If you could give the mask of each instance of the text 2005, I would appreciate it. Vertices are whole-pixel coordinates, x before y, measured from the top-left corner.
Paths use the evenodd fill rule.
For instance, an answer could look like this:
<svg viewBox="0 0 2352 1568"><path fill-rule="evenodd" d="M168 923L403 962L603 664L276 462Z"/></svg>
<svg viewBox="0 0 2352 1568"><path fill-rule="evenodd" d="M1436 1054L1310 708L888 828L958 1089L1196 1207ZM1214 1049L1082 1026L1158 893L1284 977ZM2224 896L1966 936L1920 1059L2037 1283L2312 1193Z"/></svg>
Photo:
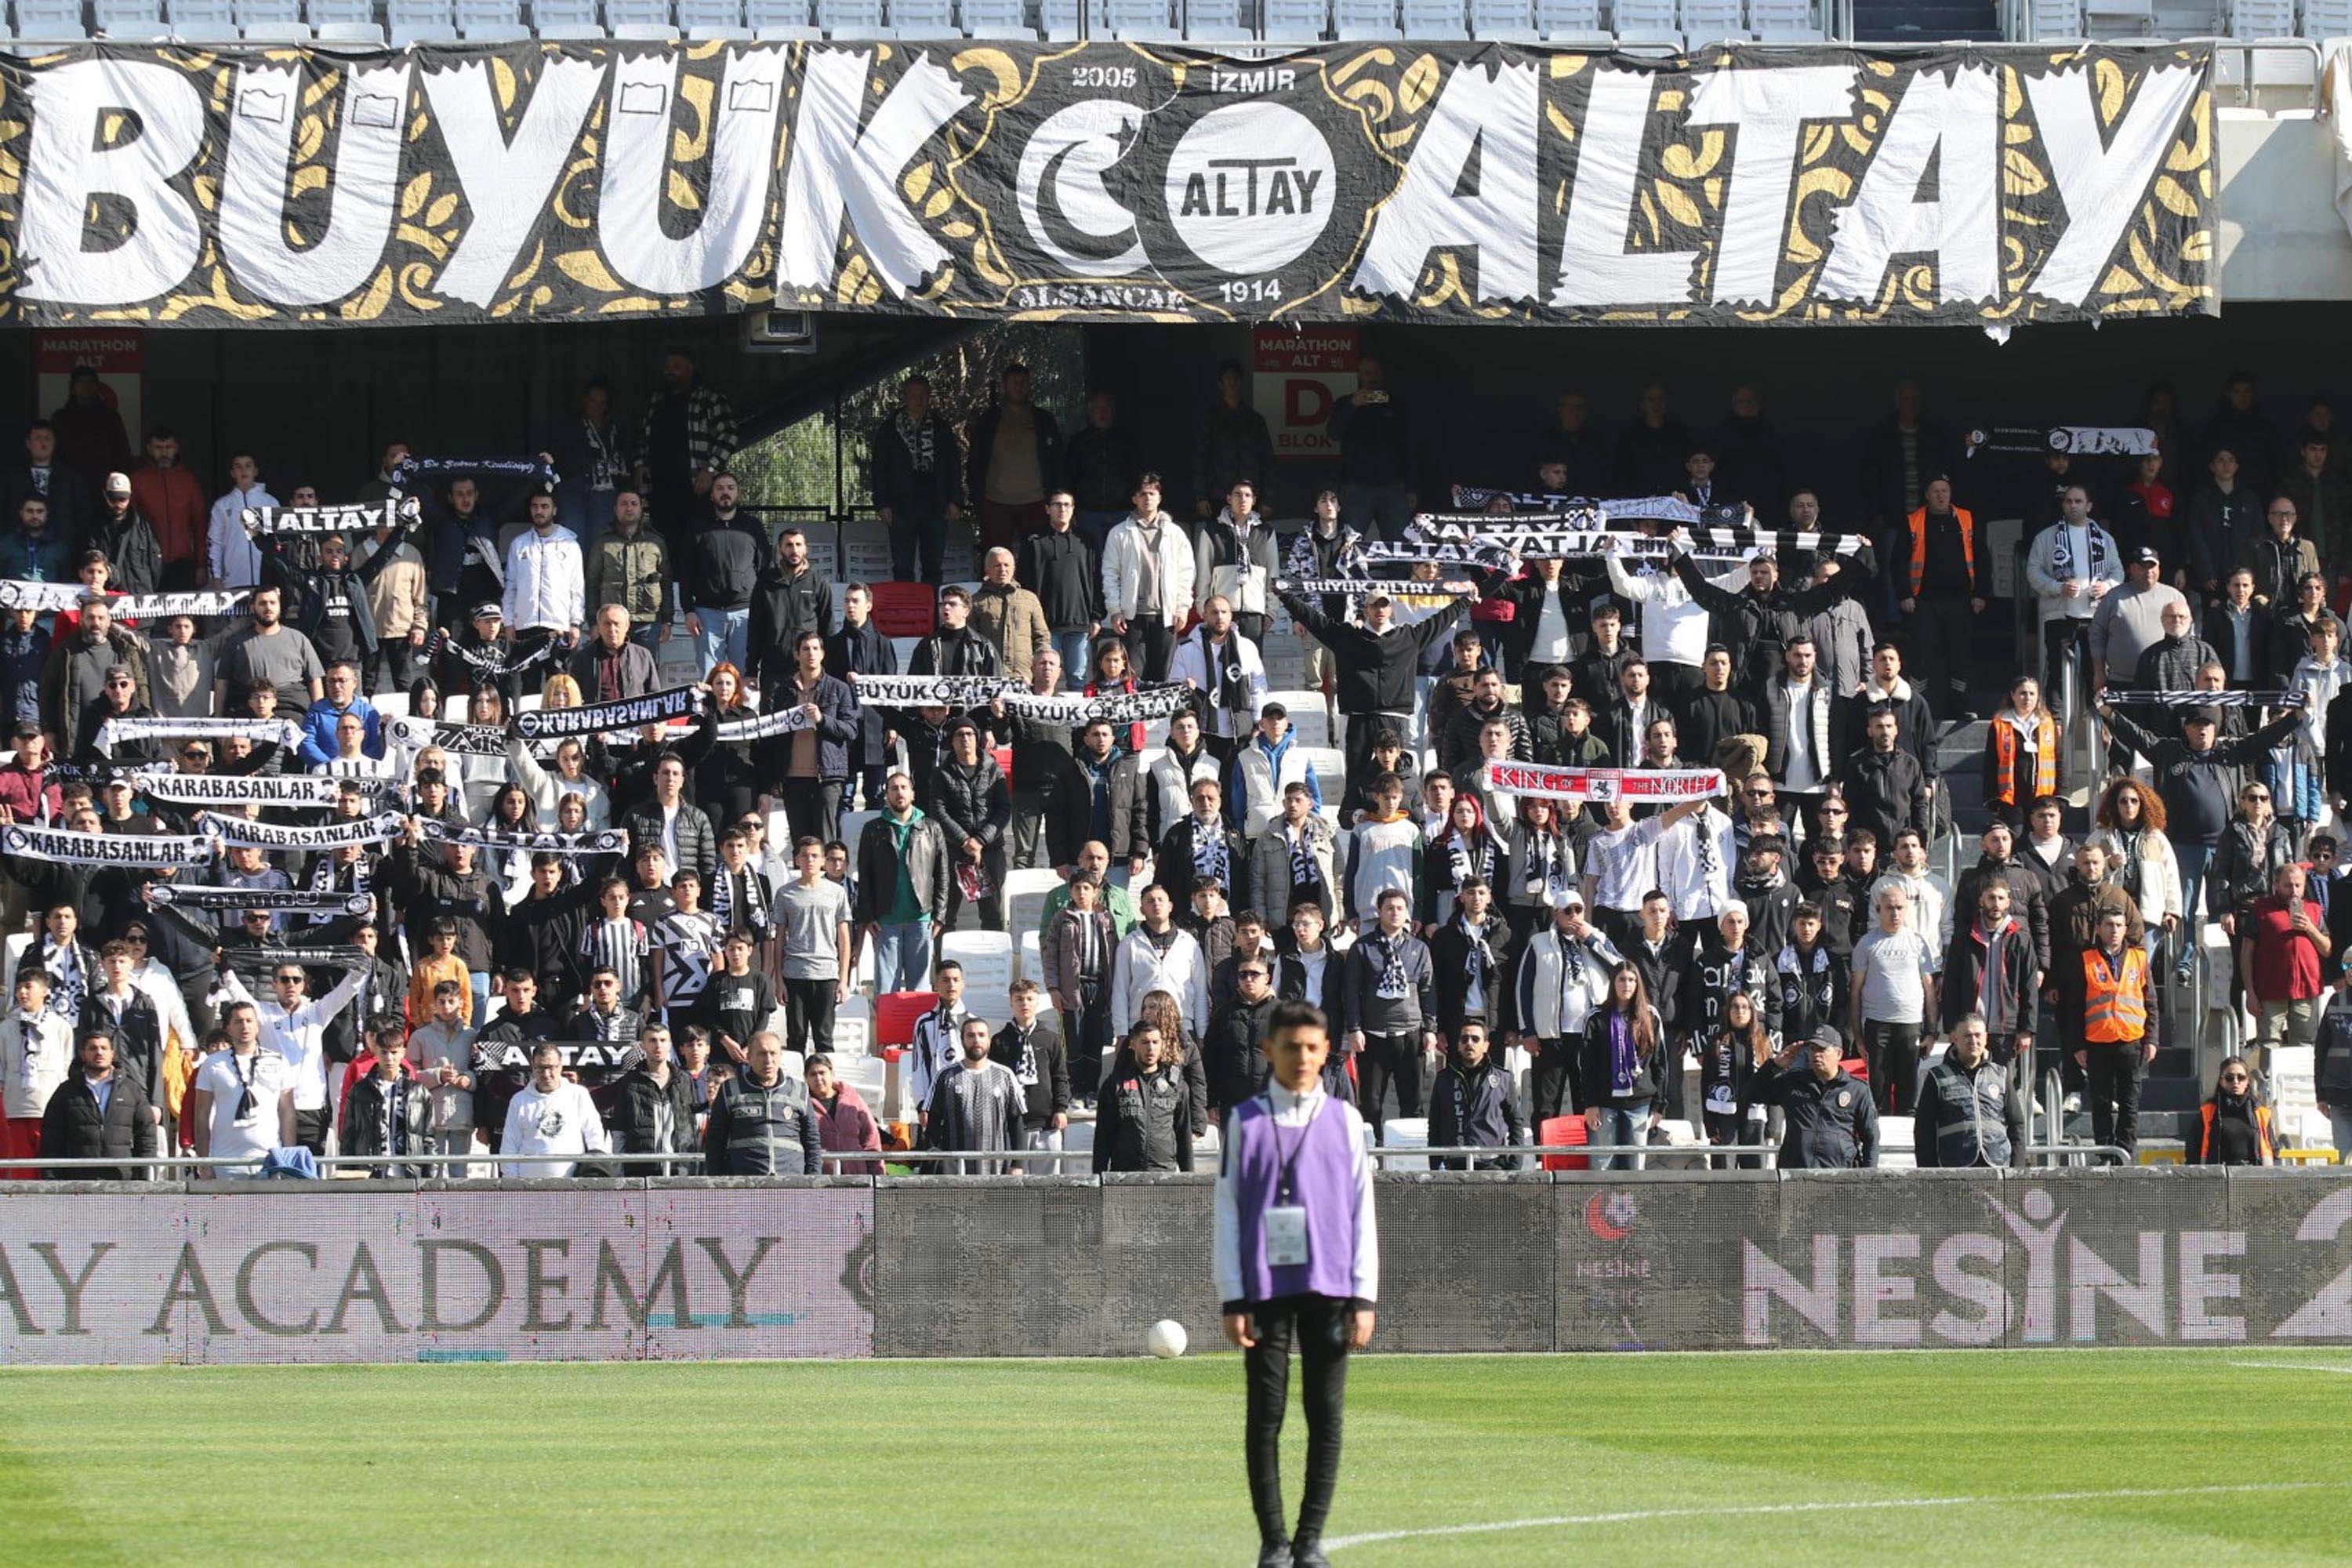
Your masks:
<svg viewBox="0 0 2352 1568"><path fill-rule="evenodd" d="M1138 76L1136 68L1132 66L1082 65L1071 68L1071 85L1076 88L1131 89L1137 85Z"/></svg>

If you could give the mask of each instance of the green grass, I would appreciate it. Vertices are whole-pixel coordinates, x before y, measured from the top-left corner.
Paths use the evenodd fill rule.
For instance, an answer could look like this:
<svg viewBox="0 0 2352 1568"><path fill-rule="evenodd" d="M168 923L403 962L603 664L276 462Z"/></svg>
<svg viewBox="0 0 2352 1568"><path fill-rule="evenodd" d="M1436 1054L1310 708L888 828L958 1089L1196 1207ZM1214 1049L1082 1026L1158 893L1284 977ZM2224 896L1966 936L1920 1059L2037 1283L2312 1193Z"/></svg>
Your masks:
<svg viewBox="0 0 2352 1568"><path fill-rule="evenodd" d="M326 1367L0 1373L0 1563L626 1564L718 1562L1217 1565L1255 1560L1239 1454L1239 1365L1232 1356L1179 1361ZM1537 1527L1340 1545L1341 1564L1616 1563L1994 1565L2314 1563L2352 1559L2352 1358L2306 1358L2338 1373L2242 1365L2299 1360L2290 1353L2211 1352L1362 1359L1353 1366L1347 1455L1333 1536L1555 1519ZM1293 1411L1292 1502L1301 1440Z"/></svg>

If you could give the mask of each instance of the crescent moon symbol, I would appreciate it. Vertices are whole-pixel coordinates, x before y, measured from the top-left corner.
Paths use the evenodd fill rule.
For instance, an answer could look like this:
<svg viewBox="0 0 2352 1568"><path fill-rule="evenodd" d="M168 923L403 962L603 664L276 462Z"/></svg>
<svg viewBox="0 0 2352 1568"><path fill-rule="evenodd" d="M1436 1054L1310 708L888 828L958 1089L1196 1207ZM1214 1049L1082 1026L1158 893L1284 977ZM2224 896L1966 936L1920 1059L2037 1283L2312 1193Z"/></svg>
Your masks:
<svg viewBox="0 0 2352 1568"><path fill-rule="evenodd" d="M1590 1231L1597 1239L1606 1242L1617 1242L1624 1240L1630 1233L1627 1229L1615 1226L1605 1217L1603 1211L1604 1198L1597 1192L1588 1202L1585 1211L1585 1218Z"/></svg>

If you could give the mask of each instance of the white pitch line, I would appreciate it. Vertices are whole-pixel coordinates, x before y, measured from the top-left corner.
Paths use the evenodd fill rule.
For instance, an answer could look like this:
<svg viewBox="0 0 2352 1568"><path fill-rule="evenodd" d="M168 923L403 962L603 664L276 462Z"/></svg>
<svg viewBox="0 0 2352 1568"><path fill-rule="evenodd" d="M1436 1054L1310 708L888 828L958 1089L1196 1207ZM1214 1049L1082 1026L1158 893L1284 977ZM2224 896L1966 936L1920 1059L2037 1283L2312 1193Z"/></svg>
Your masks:
<svg viewBox="0 0 2352 1568"><path fill-rule="evenodd" d="M2122 1489L1989 1496L1914 1498L1664 1509L1536 1518L1493 1522L1370 1532L1330 1539L1323 1543L1327 1551L1411 1539L1448 1537L1543 1528L1631 1523L1667 1519L1788 1515L1796 1514L2180 1497L2210 1495L2273 1493L2338 1487L2336 1482L2308 1481L2211 1485L2167 1489Z"/></svg>
<svg viewBox="0 0 2352 1568"><path fill-rule="evenodd" d="M2316 1372L2343 1375L2352 1375L2352 1366L2325 1364L2314 1363L2286 1363L2265 1361L2234 1360L2227 1363L2234 1367Z"/></svg>

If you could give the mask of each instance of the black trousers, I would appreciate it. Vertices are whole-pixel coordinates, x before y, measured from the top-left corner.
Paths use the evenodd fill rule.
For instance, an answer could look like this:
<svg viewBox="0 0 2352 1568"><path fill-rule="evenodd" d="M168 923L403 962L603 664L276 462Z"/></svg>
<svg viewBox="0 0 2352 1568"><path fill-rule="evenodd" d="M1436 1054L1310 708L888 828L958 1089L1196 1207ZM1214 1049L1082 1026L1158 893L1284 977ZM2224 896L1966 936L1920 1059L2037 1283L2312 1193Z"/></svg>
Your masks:
<svg viewBox="0 0 2352 1568"><path fill-rule="evenodd" d="M1357 1064L1360 1110L1373 1127L1377 1142L1384 1142L1384 1100L1391 1083L1394 1085L1400 1118L1417 1118L1423 1114L1422 1085L1423 1056L1420 1034L1416 1032L1394 1035L1368 1034Z"/></svg>
<svg viewBox="0 0 2352 1568"><path fill-rule="evenodd" d="M308 1149L315 1155L324 1156L327 1138L332 1125L332 1106L322 1106L314 1110L297 1109L295 1115L295 1134L298 1144Z"/></svg>
<svg viewBox="0 0 2352 1568"><path fill-rule="evenodd" d="M779 789L792 837L814 837L822 843L837 837L844 783L806 778L786 778L780 781ZM789 858L790 845L783 847Z"/></svg>
<svg viewBox="0 0 2352 1568"><path fill-rule="evenodd" d="M804 1053L831 1052L837 991L836 982L830 979L799 979L787 977L782 981L787 1019L787 1049Z"/></svg>
<svg viewBox="0 0 2352 1568"><path fill-rule="evenodd" d="M375 651L369 656L367 662L368 689L370 692L406 691L420 673L422 649L414 646L404 637L381 639Z"/></svg>
<svg viewBox="0 0 2352 1568"><path fill-rule="evenodd" d="M1286 1412L1291 1355L1295 1345L1304 1363L1303 1404L1308 1434L1304 1494L1293 1540L1318 1541L1328 1513L1339 1472L1341 1451L1349 1321L1346 1300L1318 1295L1302 1295L1250 1304L1255 1345L1245 1352L1245 1459L1252 1502L1264 1542L1283 1541L1287 1523L1282 1493L1279 1440Z"/></svg>
<svg viewBox="0 0 2352 1568"><path fill-rule="evenodd" d="M917 517L906 508L895 509L888 534L894 580L901 582L919 581L935 584L942 581L947 524L944 519L937 516Z"/></svg>
<svg viewBox="0 0 2352 1568"><path fill-rule="evenodd" d="M1937 719L1949 721L1957 717L1956 708L1964 705L1969 696L1973 613L1968 598L1920 597L1902 627L1905 666L1917 688L1927 696Z"/></svg>
<svg viewBox="0 0 2352 1568"><path fill-rule="evenodd" d="M2144 1065L2141 1040L2108 1044L2090 1043L2086 1046L2087 1098L2090 1103L2095 1142L2120 1147L2136 1157L2137 1129Z"/></svg>
<svg viewBox="0 0 2352 1568"><path fill-rule="evenodd" d="M1531 1076L1532 1120L1539 1126L1545 1119L1580 1111L1583 1108L1578 1058L1578 1041L1565 1038L1541 1041L1541 1052L1535 1057Z"/></svg>
<svg viewBox="0 0 2352 1568"><path fill-rule="evenodd" d="M1067 1059L1073 1097L1090 1101L1095 1099L1099 1084L1104 1056L1111 1041L1110 992L1107 983L1080 980L1083 1006L1072 1030Z"/></svg>
<svg viewBox="0 0 2352 1568"><path fill-rule="evenodd" d="M1922 1025L1871 1020L1864 1018L1862 1043L1875 1106L1882 1116L1899 1110L1907 1115L1914 1102L1921 1062L1919 1048Z"/></svg>
<svg viewBox="0 0 2352 1568"><path fill-rule="evenodd" d="M1128 650L1131 674L1142 684L1156 684L1167 681L1176 634L1162 619L1153 616L1140 616L1129 620L1123 640Z"/></svg>

